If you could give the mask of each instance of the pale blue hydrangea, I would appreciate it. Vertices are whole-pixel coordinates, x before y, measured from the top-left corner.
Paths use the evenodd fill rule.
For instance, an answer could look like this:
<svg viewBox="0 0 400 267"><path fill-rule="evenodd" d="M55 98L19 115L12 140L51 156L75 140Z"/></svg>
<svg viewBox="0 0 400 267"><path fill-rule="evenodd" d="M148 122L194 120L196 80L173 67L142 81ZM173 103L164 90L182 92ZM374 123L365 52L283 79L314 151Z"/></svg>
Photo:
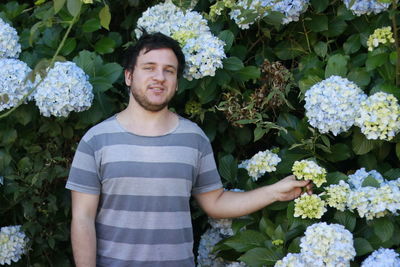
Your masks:
<svg viewBox="0 0 400 267"><path fill-rule="evenodd" d="M19 55L21 51L21 46L19 43L19 39L17 31L11 26L0 18L0 58L17 58Z"/></svg>
<svg viewBox="0 0 400 267"><path fill-rule="evenodd" d="M213 35L208 27L207 22L198 12L192 11L183 11L170 2L165 2L151 7L145 11L137 23L138 29L134 30L138 39L142 33L138 28L144 28L148 33L159 32L171 37L179 42L185 55L186 65L184 72L184 77L189 80L195 79L199 79L206 76L214 76L217 69L223 67L222 61L226 56L223 48L225 43Z"/></svg>
<svg viewBox="0 0 400 267"><path fill-rule="evenodd" d="M301 14L306 11L310 0L283 0L279 1L273 0L251 0L250 2L247 0L239 0L234 7L231 8L230 16L237 24L239 28L244 29L248 29L255 21L264 17L268 15L270 11L282 13L284 17L281 24L287 24L293 21L298 21ZM242 13L242 10L251 11L254 18L252 21L247 21L250 19Z"/></svg>
<svg viewBox="0 0 400 267"><path fill-rule="evenodd" d="M350 187L347 183L340 179L339 184L335 184L328 186L330 187L325 187L325 193L327 196L326 202L328 206L335 208L341 211L345 211L350 191Z"/></svg>
<svg viewBox="0 0 400 267"><path fill-rule="evenodd" d="M319 267L328 266L332 267L343 266L350 266L350 261L354 259L356 252L353 243L353 235L340 224L328 224L324 222L316 223L308 227L305 232L305 236L301 238L300 244L302 257L307 267L308 266Z"/></svg>
<svg viewBox="0 0 400 267"><path fill-rule="evenodd" d="M396 97L391 94L389 94L382 92L378 92L369 97L365 100L361 102L359 115L354 122L356 126L360 127L361 131L366 137L368 139L372 139L391 140L400 130L400 106Z"/></svg>
<svg viewBox="0 0 400 267"><path fill-rule="evenodd" d="M346 7L352 11L355 15L359 16L364 14L368 15L372 13L377 14L388 9L390 5L390 3L383 3L376 0L343 0L344 3Z"/></svg>
<svg viewBox="0 0 400 267"><path fill-rule="evenodd" d="M20 224L15 226L11 226L1 227L0 232L0 265L6 265L4 264L10 265L14 262L18 262L21 258L22 255L26 253L26 246L28 242L28 239L23 231L22 232Z"/></svg>
<svg viewBox="0 0 400 267"><path fill-rule="evenodd" d="M261 151L254 155L251 159L243 161L239 166L239 168L245 168L248 172L249 176L255 181L267 172L272 172L276 170L276 166L281 160L278 155L274 153L269 150L264 150L266 151Z"/></svg>
<svg viewBox="0 0 400 267"><path fill-rule="evenodd" d="M28 94L31 89L32 91L32 83L27 77L31 70L25 63L19 60L15 59L10 59L4 58L0 60L0 111L11 108L15 106L22 100L24 96ZM29 96L28 99L32 99Z"/></svg>
<svg viewBox="0 0 400 267"><path fill-rule="evenodd" d="M47 75L37 88L34 95L34 98L39 109L42 115L48 117L52 115L59 117L67 117L71 111L80 112L86 110L91 106L94 96L92 91L93 87L89 82L89 78L82 69L77 66L74 62L56 62L53 68L49 70ZM38 76L36 82L40 79Z"/></svg>
<svg viewBox="0 0 400 267"><path fill-rule="evenodd" d="M378 267L376 266L383 267L399 267L400 265L400 257L398 253L397 254L395 250L391 249L383 248L379 248L381 249L376 250L362 262L361 267Z"/></svg>
<svg viewBox="0 0 400 267"><path fill-rule="evenodd" d="M285 257L275 263L274 267L308 267L304 262L302 256L303 258L302 254L298 253L294 254L295 253L288 253Z"/></svg>
<svg viewBox="0 0 400 267"><path fill-rule="evenodd" d="M381 184L386 181L385 180L381 174L375 170L370 170L372 171L367 172L365 168L359 168L354 174L347 176L349 177L348 181L347 181L351 188L356 189L357 189L361 188L364 181L367 177L371 177L375 179L379 184Z"/></svg>
<svg viewBox="0 0 400 267"><path fill-rule="evenodd" d="M322 133L332 132L335 136L350 129L355 124L355 119L359 114L360 104L362 100L366 99L366 96L358 86L354 83L345 78L338 76L332 76L312 86L305 94L305 103L306 115L311 126L315 127Z"/></svg>
<svg viewBox="0 0 400 267"><path fill-rule="evenodd" d="M245 263L241 262L230 262L232 263L228 263L224 266L227 267L247 267L247 265Z"/></svg>

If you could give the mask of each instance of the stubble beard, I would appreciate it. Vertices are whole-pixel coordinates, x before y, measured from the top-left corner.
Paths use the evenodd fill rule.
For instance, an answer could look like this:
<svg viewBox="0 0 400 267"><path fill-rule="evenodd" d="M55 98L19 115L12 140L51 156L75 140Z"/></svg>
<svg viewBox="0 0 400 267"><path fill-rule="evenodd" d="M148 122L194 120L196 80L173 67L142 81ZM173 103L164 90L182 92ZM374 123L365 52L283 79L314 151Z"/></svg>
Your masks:
<svg viewBox="0 0 400 267"><path fill-rule="evenodd" d="M136 102L144 109L148 111L154 112L158 112L164 109L169 103L173 96L174 95L172 95L166 99L163 103L157 104L150 103L146 96L137 92L139 90L135 90L132 85L130 88L130 91Z"/></svg>

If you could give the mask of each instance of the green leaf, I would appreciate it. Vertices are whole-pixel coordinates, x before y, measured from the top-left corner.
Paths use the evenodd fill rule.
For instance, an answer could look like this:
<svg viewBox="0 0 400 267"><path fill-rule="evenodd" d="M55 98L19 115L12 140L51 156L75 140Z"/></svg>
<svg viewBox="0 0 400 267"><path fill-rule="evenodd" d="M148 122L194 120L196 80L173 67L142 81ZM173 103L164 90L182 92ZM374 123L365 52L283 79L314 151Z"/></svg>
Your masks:
<svg viewBox="0 0 400 267"><path fill-rule="evenodd" d="M370 83L371 77L370 78L370 73L368 72L364 69L358 68L360 69L353 69L347 76L348 79L354 82L359 86L361 87L366 86Z"/></svg>
<svg viewBox="0 0 400 267"><path fill-rule="evenodd" d="M355 154L360 155L366 154L371 151L374 147L374 143L372 140L366 139L366 138L363 134L358 131L354 131L353 137L352 140L352 147Z"/></svg>
<svg viewBox="0 0 400 267"><path fill-rule="evenodd" d="M339 76L346 77L347 71L347 65L349 57L340 54L336 54L336 55L331 56L328 61L325 71L325 78L327 78L333 75L337 75Z"/></svg>
<svg viewBox="0 0 400 267"><path fill-rule="evenodd" d="M355 238L354 241L354 248L355 246L357 256L361 256L371 252L374 250L370 243L365 239L363 238Z"/></svg>
<svg viewBox="0 0 400 267"><path fill-rule="evenodd" d="M321 57L325 57L327 53L328 47L327 43L325 42L319 41L318 43L313 46L314 51L317 55Z"/></svg>
<svg viewBox="0 0 400 267"><path fill-rule="evenodd" d="M400 143L397 143L395 148L397 157L400 161Z"/></svg>
<svg viewBox="0 0 400 267"><path fill-rule="evenodd" d="M336 144L335 144L330 147L331 151L331 153L326 153L325 155L326 159L332 162L337 162L349 159L350 157L351 159L352 153L351 148L347 145L343 143L338 143Z"/></svg>
<svg viewBox="0 0 400 267"><path fill-rule="evenodd" d="M341 212L343 211L336 211L334 216L334 220L338 223L342 225L348 230L352 233L355 228L356 224L356 217L354 214L354 213L347 211Z"/></svg>
<svg viewBox="0 0 400 267"><path fill-rule="evenodd" d="M24 172L24 173L29 172L32 168L32 163L29 157L23 157L23 158L19 160L17 166L19 171Z"/></svg>
<svg viewBox="0 0 400 267"><path fill-rule="evenodd" d="M313 75L309 75L299 81L299 87L301 91L303 94L310 88L315 84L323 80L319 76Z"/></svg>
<svg viewBox="0 0 400 267"><path fill-rule="evenodd" d="M97 72L97 76L100 76L107 79L110 84L111 82L111 84L117 81L117 80L121 75L123 71L123 68L117 63L108 63L99 68Z"/></svg>
<svg viewBox="0 0 400 267"><path fill-rule="evenodd" d="M264 17L263 20L264 21L269 24L277 27L281 25L283 20L284 16L281 12L270 11L267 16Z"/></svg>
<svg viewBox="0 0 400 267"><path fill-rule="evenodd" d="M325 15L313 15L312 17L311 15L311 20L306 20L305 23L306 27L310 29L314 32L320 32L328 30L328 17Z"/></svg>
<svg viewBox="0 0 400 267"><path fill-rule="evenodd" d="M262 246L265 241L267 240L266 236L261 233L257 231L251 230L246 230L242 232L241 232L225 241L224 243L228 246L234 249L239 252L244 252L249 250L253 248Z"/></svg>
<svg viewBox="0 0 400 267"><path fill-rule="evenodd" d="M17 138L18 135L16 130L14 129L5 129L0 132L2 135L1 144L4 146L6 146L14 143Z"/></svg>
<svg viewBox="0 0 400 267"><path fill-rule="evenodd" d="M243 82L245 82L249 80L255 80L259 78L261 74L260 69L254 66L247 66L235 72L235 74L234 78L235 78Z"/></svg>
<svg viewBox="0 0 400 267"><path fill-rule="evenodd" d="M69 55L72 51L73 52L76 47L77 43L75 38L69 38L65 41L64 45L61 50L60 53L65 56Z"/></svg>
<svg viewBox="0 0 400 267"><path fill-rule="evenodd" d="M276 261L280 260L284 256L282 252L275 250L267 248L260 247L258 248L254 248L248 251L243 255L239 258L239 260L244 262L250 266L255 267L261 267L267 265L273 265Z"/></svg>
<svg viewBox="0 0 400 267"><path fill-rule="evenodd" d="M93 32L100 29L101 27L101 25L99 19L96 18L92 18L88 20L82 25L82 28L83 32L88 32L86 33Z"/></svg>
<svg viewBox="0 0 400 267"><path fill-rule="evenodd" d="M229 51L231 49L234 39L235 38L233 33L229 30L225 30L219 33L218 38L225 42L225 44L224 48L225 52Z"/></svg>
<svg viewBox="0 0 400 267"><path fill-rule="evenodd" d="M114 40L108 37L102 37L95 45L95 51L101 54L105 54L112 53L116 44Z"/></svg>
<svg viewBox="0 0 400 267"><path fill-rule="evenodd" d="M373 70L385 64L388 60L388 55L387 53L383 53L381 54L375 55L371 55L369 54L365 64L366 64L366 70L369 71Z"/></svg>
<svg viewBox="0 0 400 267"><path fill-rule="evenodd" d="M76 16L80 13L82 4L82 1L80 0L67 0L67 8L70 14L75 17Z"/></svg>
<svg viewBox="0 0 400 267"><path fill-rule="evenodd" d="M389 83L382 83L373 87L370 92L370 95L372 95L377 92L386 92L384 93L392 94L399 99L400 99L400 88L393 84Z"/></svg>
<svg viewBox="0 0 400 267"><path fill-rule="evenodd" d="M372 187L379 188L380 186L380 184L373 176L369 175L369 176L365 178L362 184L362 187Z"/></svg>
<svg viewBox="0 0 400 267"><path fill-rule="evenodd" d="M339 183L341 180L346 181L348 180L348 176L343 173L339 172L332 172L327 174L327 183L328 185L335 184L339 184Z"/></svg>
<svg viewBox="0 0 400 267"><path fill-rule="evenodd" d="M95 93L96 92L100 92L101 93L106 91L113 87L109 80L105 77L99 76L101 77L94 77L90 79L90 82L94 88Z"/></svg>
<svg viewBox="0 0 400 267"><path fill-rule="evenodd" d="M349 37L343 45L343 47L345 54L349 55L350 54L356 53L360 48L361 46L360 38L359 34L353 34L353 35Z"/></svg>
<svg viewBox="0 0 400 267"><path fill-rule="evenodd" d="M67 0L53 0L53 5L55 14L57 14L63 7L66 1Z"/></svg>
<svg viewBox="0 0 400 267"><path fill-rule="evenodd" d="M301 55L306 53L306 50L301 45L296 42L292 42L288 40L287 41L281 42L274 48L276 56L278 56L279 59L284 60L288 60L293 59Z"/></svg>
<svg viewBox="0 0 400 267"><path fill-rule="evenodd" d="M335 17L329 21L328 28L329 28L328 31L324 32L323 34L328 37L335 37L340 35L346 30L347 26L347 24L343 18L333 16Z"/></svg>
<svg viewBox="0 0 400 267"><path fill-rule="evenodd" d="M373 225L374 233L380 238L382 242L385 242L391 239L394 233L395 228L393 223L392 222L389 218L377 218L379 219L375 219Z"/></svg>
<svg viewBox="0 0 400 267"><path fill-rule="evenodd" d="M327 8L329 4L329 0L311 0L312 7L315 9L316 13L318 13L322 12Z"/></svg>
<svg viewBox="0 0 400 267"><path fill-rule="evenodd" d="M109 30L109 25L111 21L111 14L109 8L109 7L106 3L105 6L101 9L99 13L100 23L102 27L108 30Z"/></svg>
<svg viewBox="0 0 400 267"><path fill-rule="evenodd" d="M224 69L233 71L237 71L243 68L244 66L243 62L239 59L239 58L235 57L224 58L223 63Z"/></svg>
<svg viewBox="0 0 400 267"><path fill-rule="evenodd" d="M0 173L4 173L4 169L5 171L9 166L12 159L10 155L6 152L5 151L0 149Z"/></svg>
<svg viewBox="0 0 400 267"><path fill-rule="evenodd" d="M255 142L263 137L266 132L266 130L260 127L256 127L254 130L254 142Z"/></svg>
<svg viewBox="0 0 400 267"><path fill-rule="evenodd" d="M200 86L197 86L194 90L199 99L201 104L205 104L208 103L216 98L218 92L217 87L215 82L213 82L213 79L203 79L200 84Z"/></svg>
<svg viewBox="0 0 400 267"><path fill-rule="evenodd" d="M237 174L237 162L232 155L228 154L230 155L226 155L219 159L219 172L222 177L226 180L230 182L234 182L236 180Z"/></svg>

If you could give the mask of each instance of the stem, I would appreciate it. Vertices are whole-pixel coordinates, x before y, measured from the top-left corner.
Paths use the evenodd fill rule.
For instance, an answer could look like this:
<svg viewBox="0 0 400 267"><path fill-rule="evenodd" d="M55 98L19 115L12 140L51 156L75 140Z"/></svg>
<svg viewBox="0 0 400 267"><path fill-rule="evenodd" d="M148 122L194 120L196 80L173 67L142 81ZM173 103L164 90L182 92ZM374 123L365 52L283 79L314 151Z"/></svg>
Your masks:
<svg viewBox="0 0 400 267"><path fill-rule="evenodd" d="M43 81L46 76L47 76L48 70L46 70L46 73L44 77L41 77L40 81L30 90L29 91L17 104L17 105L12 108L8 111L0 115L0 119L4 118L8 116L13 112L21 105L22 105L27 98L32 94ZM77 17L78 17L79 13L75 15L71 21L69 26L64 36L55 53L50 62L49 67L50 68L52 67L60 51L64 45L65 42L74 24ZM26 77L24 84L25 85L28 79L28 77Z"/></svg>
<svg viewBox="0 0 400 267"><path fill-rule="evenodd" d="M395 73L396 79L396 86L400 86L400 51L399 40L397 24L396 19L396 15L395 12L392 16L392 23L394 35L396 51L397 56L396 69L396 75ZM392 2L392 6L394 11L397 11L397 0L393 0Z"/></svg>
<svg viewBox="0 0 400 267"><path fill-rule="evenodd" d="M312 52L311 49L309 40L306 28L305 27L304 20L300 20L302 21L302 24L303 28L307 43L308 49L310 53Z"/></svg>

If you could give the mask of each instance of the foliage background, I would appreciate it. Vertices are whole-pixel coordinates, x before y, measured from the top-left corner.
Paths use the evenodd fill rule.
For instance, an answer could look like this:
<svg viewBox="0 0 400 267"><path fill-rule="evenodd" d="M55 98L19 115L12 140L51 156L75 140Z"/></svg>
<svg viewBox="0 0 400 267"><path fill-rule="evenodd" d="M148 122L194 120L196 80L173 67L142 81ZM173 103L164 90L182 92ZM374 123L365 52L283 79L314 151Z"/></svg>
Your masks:
<svg viewBox="0 0 400 267"><path fill-rule="evenodd" d="M180 80L179 90L171 106L177 112L198 122L212 142L220 173L227 188L251 189L261 185L272 183L289 174L294 160L312 157L329 170L328 184L334 184L361 167L371 170L376 169L388 179L400 178L400 135L389 142L368 140L354 127L348 132L335 137L327 134L322 135L310 127L304 114L303 93L312 85L334 74L343 76L355 82L368 94L378 91L386 91L400 98L399 79L396 75L397 47L392 49L385 47L367 52L366 39L376 28L389 25L399 26L399 18L396 6L390 11L375 15L357 17L344 7L342 1L313 0L299 21L282 26L273 14L253 25L247 30L240 30L225 12L209 25L214 33L226 42L225 51L228 57L224 62L224 66L215 76L192 81ZM7 1L0 4L0 17L17 29L23 50L20 59L38 71L45 66L43 59L51 59L62 44L59 56L75 62L87 73L94 88L95 100L90 110L72 114L67 118L47 118L40 115L33 103L22 105L9 115L0 119L0 176L4 179L0 189L0 226L21 224L30 239L29 254L14 266L73 266L69 238L70 204L69 193L64 187L70 164L78 142L88 128L124 108L128 100L122 77L121 59L126 46L133 42L136 21L146 9L160 1L119 0L109 1L96 1L92 4L79 4L80 0L54 1ZM272 265L289 252L299 252L299 239L312 221L293 218L293 203L276 203L244 219L236 220L233 226L236 235L219 245L220 254L227 259L235 260L239 257L250 266ZM267 108L258 111L252 120L242 120L233 125L221 110L235 104L223 98L223 93L236 92L237 99L246 101L254 90L262 85L260 67L265 59L282 62L293 74L293 82L279 94L285 104L277 108ZM367 221L350 212L342 212L331 209L323 216L322 221L341 223L354 234L357 257L353 265L357 266L367 254L382 246L399 249L400 241L400 219L396 216ZM257 152L271 147L279 147L282 160L276 173L269 174L255 183L237 165ZM197 239L207 226L206 215L194 208L195 235ZM213 0L199 0L194 9L200 12L208 13ZM185 9L192 1L174 1ZM197 104L197 109L188 110L185 106L188 102ZM64 44L62 40L72 22L74 23ZM283 245L273 245L272 240L284 240ZM112 20L108 26L107 6ZM240 118L240 109L232 113Z"/></svg>

